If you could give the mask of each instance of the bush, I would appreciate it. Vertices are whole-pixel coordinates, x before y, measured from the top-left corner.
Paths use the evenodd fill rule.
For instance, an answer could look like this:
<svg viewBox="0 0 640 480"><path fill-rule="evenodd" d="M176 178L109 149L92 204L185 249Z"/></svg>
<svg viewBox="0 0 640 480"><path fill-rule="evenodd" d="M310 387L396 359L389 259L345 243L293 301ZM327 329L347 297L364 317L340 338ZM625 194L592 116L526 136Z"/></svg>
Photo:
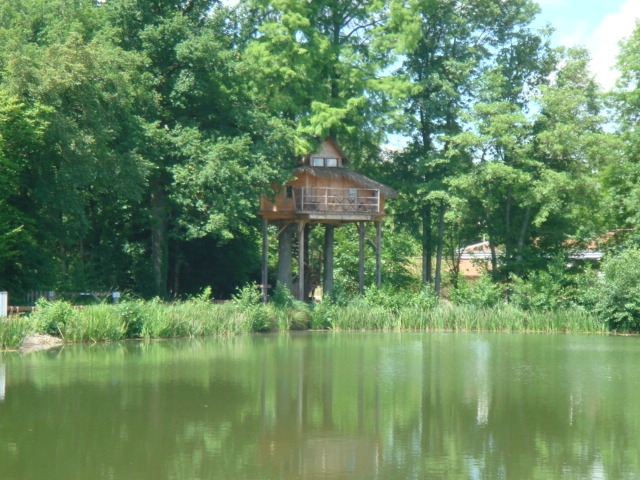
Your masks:
<svg viewBox="0 0 640 480"><path fill-rule="evenodd" d="M449 294L449 299L454 303L458 305L466 305L489 308L497 305L502 302L503 298L502 288L500 284L494 283L489 275L484 274L477 280L470 282L462 277L457 281L457 288L453 289Z"/></svg>
<svg viewBox="0 0 640 480"><path fill-rule="evenodd" d="M258 332L265 332L277 329L277 317L274 311L266 305L262 304L262 295L258 286L254 284L248 284L238 290L236 295L232 295L232 300L236 308L243 314L247 316L248 321L251 326L251 331Z"/></svg>
<svg viewBox="0 0 640 480"><path fill-rule="evenodd" d="M364 296L364 300L368 305L382 307L392 312L397 313L404 309L409 308L424 310L430 309L437 305L438 299L433 290L430 286L425 286L418 292L411 291L407 289L397 289L390 287L382 287L380 288L374 287L367 289Z"/></svg>
<svg viewBox="0 0 640 480"><path fill-rule="evenodd" d="M41 297L36 304L36 309L30 317L34 323L37 332L64 337L63 332L67 324L73 321L78 315L78 310L73 307L68 301L57 301L51 302Z"/></svg>
<svg viewBox="0 0 640 480"><path fill-rule="evenodd" d="M126 301L117 305L115 308L123 323L125 332L124 334L126 338L138 338L142 336L144 321L144 302L140 301Z"/></svg>
<svg viewBox="0 0 640 480"><path fill-rule="evenodd" d="M568 306L568 300L565 294L562 284L557 282L548 272L543 271L533 273L529 278L525 280L515 276L512 281L511 288L510 302L515 306L523 310L532 311L544 311L555 310L559 308L564 308Z"/></svg>
<svg viewBox="0 0 640 480"><path fill-rule="evenodd" d="M585 274L580 280L578 301L587 308L592 310L602 321L607 323L610 329L616 331L640 331L640 249L630 248L614 256L608 258L603 262L600 274Z"/></svg>

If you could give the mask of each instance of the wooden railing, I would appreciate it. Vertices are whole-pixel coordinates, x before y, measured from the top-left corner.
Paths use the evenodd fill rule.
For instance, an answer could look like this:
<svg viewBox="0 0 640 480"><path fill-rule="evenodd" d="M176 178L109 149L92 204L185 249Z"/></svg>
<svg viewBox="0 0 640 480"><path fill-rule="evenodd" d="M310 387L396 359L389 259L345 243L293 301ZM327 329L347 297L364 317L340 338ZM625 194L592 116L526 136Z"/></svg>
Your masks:
<svg viewBox="0 0 640 480"><path fill-rule="evenodd" d="M356 213L360 212L367 213L380 213L380 194L379 190L373 189L351 188L311 187L293 188L293 194L297 213L311 213L322 212L340 214Z"/></svg>

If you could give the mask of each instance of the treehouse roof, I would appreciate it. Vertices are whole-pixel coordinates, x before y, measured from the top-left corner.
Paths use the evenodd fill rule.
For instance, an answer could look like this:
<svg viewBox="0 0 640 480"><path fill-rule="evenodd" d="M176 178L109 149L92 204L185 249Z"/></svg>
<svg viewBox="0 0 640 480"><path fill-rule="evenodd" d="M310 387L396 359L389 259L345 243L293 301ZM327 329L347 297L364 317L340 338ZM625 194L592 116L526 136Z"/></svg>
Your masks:
<svg viewBox="0 0 640 480"><path fill-rule="evenodd" d="M293 177L299 177L302 175L308 175L321 178L338 179L342 179L349 180L359 185L364 188L379 190L384 197L391 198L396 198L398 195L395 190L381 183L375 181L363 175L347 169L343 168L300 166L293 171Z"/></svg>

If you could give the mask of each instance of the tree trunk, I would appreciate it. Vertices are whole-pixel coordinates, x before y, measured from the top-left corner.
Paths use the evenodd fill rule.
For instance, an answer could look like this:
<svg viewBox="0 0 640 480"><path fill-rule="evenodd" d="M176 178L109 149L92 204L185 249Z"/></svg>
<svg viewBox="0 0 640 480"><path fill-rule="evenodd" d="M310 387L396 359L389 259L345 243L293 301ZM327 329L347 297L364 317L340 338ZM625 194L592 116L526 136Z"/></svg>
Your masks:
<svg viewBox="0 0 640 480"><path fill-rule="evenodd" d="M444 228L444 224L446 207L445 203L442 199L439 207L438 222L438 233L436 262L435 283L434 289L437 296L440 296L441 282L442 256L443 248Z"/></svg>
<svg viewBox="0 0 640 480"><path fill-rule="evenodd" d="M168 221L165 192L161 184L157 182L152 189L151 200L151 232L152 254L152 264L154 287L154 294L160 298L165 299L167 294L168 253Z"/></svg>
<svg viewBox="0 0 640 480"><path fill-rule="evenodd" d="M292 230L293 229L292 225L287 225L281 232L278 238L278 269L277 280L278 284L285 286L294 296L292 281Z"/></svg>
<svg viewBox="0 0 640 480"><path fill-rule="evenodd" d="M433 248L431 234L431 206L426 204L423 208L422 229L422 280L423 284L432 283L432 264Z"/></svg>
<svg viewBox="0 0 640 480"><path fill-rule="evenodd" d="M489 244L491 256L492 277L495 281L496 280L498 275L497 262L497 257L495 243L494 245L493 240L490 236Z"/></svg>
<svg viewBox="0 0 640 480"><path fill-rule="evenodd" d="M505 212L505 246L504 244L505 254L506 267L507 279L512 269L513 258L513 254L511 230L511 208L513 201L512 190L511 185L507 185Z"/></svg>
<svg viewBox="0 0 640 480"><path fill-rule="evenodd" d="M262 270L261 281L262 299L263 303L268 303L268 220L265 218L263 218L262 233Z"/></svg>
<svg viewBox="0 0 640 480"><path fill-rule="evenodd" d="M518 272L520 275L522 274L521 265L523 258L522 254L524 247L526 233L528 229L529 220L531 211L531 207L527 206L520 230L517 245L516 259L518 263Z"/></svg>
<svg viewBox="0 0 640 480"><path fill-rule="evenodd" d="M327 296L330 295L334 288L333 265L333 259L334 237L335 226L331 225L325 225L324 250L323 286L323 296Z"/></svg>

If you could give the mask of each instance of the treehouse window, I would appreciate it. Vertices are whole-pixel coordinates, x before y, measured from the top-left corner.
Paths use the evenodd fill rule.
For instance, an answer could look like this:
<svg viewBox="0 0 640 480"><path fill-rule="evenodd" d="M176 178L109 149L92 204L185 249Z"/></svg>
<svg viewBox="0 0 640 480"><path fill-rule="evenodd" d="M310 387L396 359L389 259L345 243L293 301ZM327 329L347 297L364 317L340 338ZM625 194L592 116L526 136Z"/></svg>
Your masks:
<svg viewBox="0 0 640 480"><path fill-rule="evenodd" d="M338 167L339 165L338 158L312 157L311 161L311 165L314 167Z"/></svg>
<svg viewBox="0 0 640 480"><path fill-rule="evenodd" d="M326 166L329 167L338 167L338 159L336 158L327 158L326 161Z"/></svg>
<svg viewBox="0 0 640 480"><path fill-rule="evenodd" d="M286 186L286 198L293 198L293 187L291 186Z"/></svg>

